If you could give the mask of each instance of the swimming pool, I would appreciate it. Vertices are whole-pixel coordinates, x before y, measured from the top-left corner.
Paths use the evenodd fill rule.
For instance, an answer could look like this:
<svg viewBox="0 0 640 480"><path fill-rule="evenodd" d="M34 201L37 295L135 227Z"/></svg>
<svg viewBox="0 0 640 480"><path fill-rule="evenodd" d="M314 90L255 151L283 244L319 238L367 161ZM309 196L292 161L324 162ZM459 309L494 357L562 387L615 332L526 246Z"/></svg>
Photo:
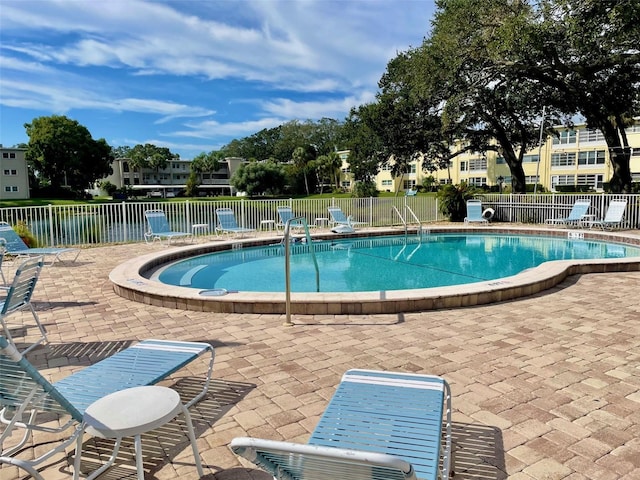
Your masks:
<svg viewBox="0 0 640 480"><path fill-rule="evenodd" d="M534 294L553 287L570 275L583 273L640 270L640 236L619 233L590 231L575 232L544 228L441 227L430 229L430 235L420 242L415 235L406 242L398 231L384 231L395 235L370 262L376 271L367 273L357 268L363 254L360 247L375 241L371 232L361 232L339 241L339 234L314 235L314 239L326 240L314 245L320 259L320 293L315 292L313 265L301 251L291 255L292 277L299 269L305 279L292 280L291 313L306 314L366 314L419 311L490 303ZM274 282L284 282L284 264L279 247L273 247L274 238L252 238L169 249L133 259L118 266L110 275L115 292L134 301L181 309L235 313L285 313L285 293L277 290ZM210 277L203 272L209 266L192 263L195 257L226 250L228 258L217 257L217 272ZM327 291L330 271L338 277L338 283L350 281L353 292ZM183 263L175 272L174 286L158 281L169 265ZM441 234L452 239L439 256L431 253L432 244ZM434 257L439 263L416 267L411 265L419 256ZM428 277L445 277L445 273L458 277L434 287ZM390 281L392 267L400 269L392 275L408 283L393 285ZM269 273L268 281L257 279L261 270ZM220 265L232 260L236 265L232 269ZM305 281L313 283L305 292L300 290ZM538 246L537 236L550 237ZM376 277L383 284L370 284L370 278ZM252 284L260 291L248 291ZM305 250L306 246L295 246L294 249ZM243 258L245 263L238 263L237 257ZM270 271L265 266L274 261ZM415 269L407 273L406 265ZM432 272L425 277L422 270Z"/></svg>
<svg viewBox="0 0 640 480"><path fill-rule="evenodd" d="M521 235L503 235L472 233L443 233L423 236L385 236L354 240L347 239L313 242L312 246L319 268L319 285L316 281L315 266L309 246L303 243L291 246L291 292L345 292L401 290L459 285L511 276L549 261L575 259L596 259L640 256L640 249L632 246L580 239ZM151 278L166 284L201 289L219 289L229 291L281 292L285 289L284 266L284 249L282 245L270 245L208 254L174 262L158 270Z"/></svg>

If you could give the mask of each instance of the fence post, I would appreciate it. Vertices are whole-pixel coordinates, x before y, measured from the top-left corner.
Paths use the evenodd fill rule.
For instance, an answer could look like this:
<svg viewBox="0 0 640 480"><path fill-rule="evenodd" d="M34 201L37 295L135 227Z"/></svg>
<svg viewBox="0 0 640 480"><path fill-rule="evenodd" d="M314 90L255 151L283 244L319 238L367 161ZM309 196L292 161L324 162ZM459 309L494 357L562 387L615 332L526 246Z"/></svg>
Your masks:
<svg viewBox="0 0 640 480"><path fill-rule="evenodd" d="M190 205L188 198L184 203L185 203L185 217L186 221L185 230L182 231L191 231L193 230L189 227L193 224L190 220L191 216L190 207Z"/></svg>
<svg viewBox="0 0 640 480"><path fill-rule="evenodd" d="M48 204L49 224L49 236L50 234L49 246L55 246L54 239L54 235L53 214L53 208L52 204Z"/></svg>
<svg viewBox="0 0 640 480"><path fill-rule="evenodd" d="M127 214L126 205L125 201L122 201L121 206L122 204L122 208L123 230L123 241L126 242L128 241L128 231Z"/></svg>

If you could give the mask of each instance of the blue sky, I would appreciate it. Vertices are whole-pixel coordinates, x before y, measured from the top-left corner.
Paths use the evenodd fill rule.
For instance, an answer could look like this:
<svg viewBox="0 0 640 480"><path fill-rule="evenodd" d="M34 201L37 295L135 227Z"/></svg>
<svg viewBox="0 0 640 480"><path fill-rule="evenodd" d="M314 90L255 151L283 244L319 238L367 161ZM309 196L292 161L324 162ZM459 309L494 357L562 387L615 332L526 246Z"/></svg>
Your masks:
<svg viewBox="0 0 640 480"><path fill-rule="evenodd" d="M169 1L108 0L0 0L0 141L5 147L29 141L23 125L40 116L65 115L87 127L94 138L104 138L112 147L148 143L167 147L187 160L204 151L218 150L234 138L241 138L291 120L345 119L351 107L372 101L387 63L400 51L419 46L428 32L435 7L433 0L191 0Z"/></svg>

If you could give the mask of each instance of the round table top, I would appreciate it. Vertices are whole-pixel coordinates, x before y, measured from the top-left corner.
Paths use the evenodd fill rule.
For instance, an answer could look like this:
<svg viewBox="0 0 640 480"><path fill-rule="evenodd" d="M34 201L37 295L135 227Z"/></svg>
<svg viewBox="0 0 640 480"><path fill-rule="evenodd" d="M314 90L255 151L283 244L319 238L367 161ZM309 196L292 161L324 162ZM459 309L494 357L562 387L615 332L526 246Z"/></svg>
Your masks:
<svg viewBox="0 0 640 480"><path fill-rule="evenodd" d="M138 435L162 426L171 420L183 410L179 394L170 388L159 386L142 386L127 389L110 394L94 402L86 409L83 419L86 425L85 430L89 434L104 438L118 438Z"/></svg>

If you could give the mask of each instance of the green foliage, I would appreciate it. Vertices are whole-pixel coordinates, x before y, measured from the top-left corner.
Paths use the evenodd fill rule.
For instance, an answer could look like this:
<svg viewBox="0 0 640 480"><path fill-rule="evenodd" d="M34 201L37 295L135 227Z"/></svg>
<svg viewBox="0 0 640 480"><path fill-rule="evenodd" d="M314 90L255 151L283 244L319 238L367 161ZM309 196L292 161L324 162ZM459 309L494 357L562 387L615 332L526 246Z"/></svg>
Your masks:
<svg viewBox="0 0 640 480"><path fill-rule="evenodd" d="M114 184L107 180L102 180L99 185L99 188L107 193L107 195L112 196L118 189L118 187Z"/></svg>
<svg viewBox="0 0 640 480"><path fill-rule="evenodd" d="M462 222L466 216L466 201L475 197L477 190L475 187L463 183L459 185L446 184L437 193L440 211L445 215L449 217L450 221L455 222Z"/></svg>
<svg viewBox="0 0 640 480"><path fill-rule="evenodd" d="M75 121L63 116L54 115L49 117L39 117L24 125L29 139L27 147L26 158L32 169L40 176L42 185L51 185L55 187L66 185L76 193L82 193L89 184L112 173L111 164L113 158L110 147L104 139L94 140L87 128Z"/></svg>
<svg viewBox="0 0 640 480"><path fill-rule="evenodd" d="M374 197L378 197L378 191L375 182L371 181L357 181L354 185L353 192L353 196L360 198Z"/></svg>
<svg viewBox="0 0 640 480"><path fill-rule="evenodd" d="M29 248L33 248L38 247L38 242L35 236L30 230L26 222L21 220L20 219L13 227L17 234L21 237L24 242Z"/></svg>
<svg viewBox="0 0 640 480"><path fill-rule="evenodd" d="M230 183L239 191L246 192L250 197L264 193L277 194L283 191L285 180L285 175L282 166L270 161L263 162L250 162L245 164L241 164L232 177Z"/></svg>
<svg viewBox="0 0 640 480"><path fill-rule="evenodd" d="M179 159L179 155L171 152L169 148L163 147L158 147L152 144L138 144L129 150L129 158L133 167L136 168L148 168L153 169L157 172L162 169L166 168L170 161Z"/></svg>

